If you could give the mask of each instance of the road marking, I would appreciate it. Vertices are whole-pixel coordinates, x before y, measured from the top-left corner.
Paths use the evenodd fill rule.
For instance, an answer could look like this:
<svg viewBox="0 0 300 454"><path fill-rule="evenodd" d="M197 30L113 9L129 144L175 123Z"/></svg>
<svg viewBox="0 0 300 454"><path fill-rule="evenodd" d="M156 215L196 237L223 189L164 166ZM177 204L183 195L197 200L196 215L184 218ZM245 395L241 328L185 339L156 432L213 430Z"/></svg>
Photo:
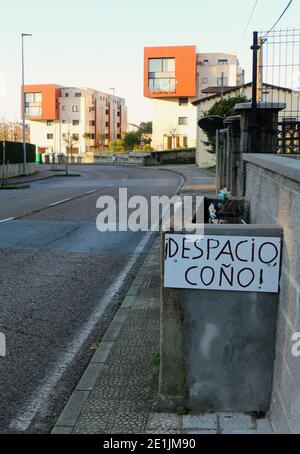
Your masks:
<svg viewBox="0 0 300 454"><path fill-rule="evenodd" d="M0 220L0 223L3 223L8 222L15 219L16 218L14 218L10 217L12 218L8 218L6 219Z"/></svg>
<svg viewBox="0 0 300 454"><path fill-rule="evenodd" d="M27 430L38 413L43 409L48 407L50 397L53 396L54 390L61 380L64 374L78 353L110 303L120 290L125 280L131 271L140 255L140 252L145 249L148 243L155 234L152 232L148 232L139 243L133 252L132 256L119 275L115 283L108 288L88 319L70 343L67 349L62 355L58 357L51 371L46 371L46 376L43 383L41 383L39 388L36 392L32 394L31 399L27 401L18 416L12 420L9 426L12 430L23 432Z"/></svg>
<svg viewBox="0 0 300 454"><path fill-rule="evenodd" d="M53 207L58 205L72 200L72 198L68 198L51 204L49 205L47 206L49 207Z"/></svg>
<svg viewBox="0 0 300 454"><path fill-rule="evenodd" d="M95 189L97 190L93 190L85 193L86 195L91 194L92 194L99 191L99 189ZM110 188L114 186L115 185L112 184L108 185L102 188L102 189L106 189Z"/></svg>

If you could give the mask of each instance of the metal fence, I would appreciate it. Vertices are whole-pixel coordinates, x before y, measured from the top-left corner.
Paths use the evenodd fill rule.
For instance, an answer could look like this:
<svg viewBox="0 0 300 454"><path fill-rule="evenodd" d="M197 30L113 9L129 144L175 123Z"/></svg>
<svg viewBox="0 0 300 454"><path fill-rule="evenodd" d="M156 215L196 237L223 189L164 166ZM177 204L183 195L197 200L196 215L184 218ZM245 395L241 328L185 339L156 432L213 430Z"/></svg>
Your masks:
<svg viewBox="0 0 300 454"><path fill-rule="evenodd" d="M285 30L274 30L270 32L261 32L258 35L257 64L257 102L262 101L268 102L274 105L285 103L285 108L279 112L279 121L274 128L277 135L277 149L273 152L288 154L295 153L300 154L300 29L287 29Z"/></svg>

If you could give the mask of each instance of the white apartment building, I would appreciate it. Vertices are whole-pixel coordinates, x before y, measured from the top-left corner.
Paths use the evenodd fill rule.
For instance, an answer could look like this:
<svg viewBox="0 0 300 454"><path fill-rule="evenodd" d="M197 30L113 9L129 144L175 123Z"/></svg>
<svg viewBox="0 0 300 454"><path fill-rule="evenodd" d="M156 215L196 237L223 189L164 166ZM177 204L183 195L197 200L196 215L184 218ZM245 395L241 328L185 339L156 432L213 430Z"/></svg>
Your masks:
<svg viewBox="0 0 300 454"><path fill-rule="evenodd" d="M156 150L170 150L178 148L196 148L197 142L197 113L193 101L211 94L218 93L231 86L235 87L244 83L244 71L240 69L236 54L226 53L196 53L196 46L176 46L172 47L162 47L144 48L144 95L153 101L153 124L152 147Z"/></svg>
<svg viewBox="0 0 300 454"><path fill-rule="evenodd" d="M25 97L26 115L30 122L30 134L31 142L35 144L40 153L51 153L66 154L71 148L73 154L83 156L88 152L107 148L110 141L120 139L127 130L127 109L124 99L110 94L88 88L64 87L50 85L26 86Z"/></svg>

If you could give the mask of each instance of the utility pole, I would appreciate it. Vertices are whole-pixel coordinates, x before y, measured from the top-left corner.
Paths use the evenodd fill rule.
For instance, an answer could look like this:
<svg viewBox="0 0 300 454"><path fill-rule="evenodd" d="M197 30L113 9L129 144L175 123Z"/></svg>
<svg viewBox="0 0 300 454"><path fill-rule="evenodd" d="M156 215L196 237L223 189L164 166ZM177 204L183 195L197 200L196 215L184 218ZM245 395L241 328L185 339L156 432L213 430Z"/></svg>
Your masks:
<svg viewBox="0 0 300 454"><path fill-rule="evenodd" d="M24 176L27 175L26 150L26 133L25 114L25 74L24 53L24 37L31 37L32 35L33 34L28 34L22 33L21 38L22 36L22 109L23 129L23 172Z"/></svg>
<svg viewBox="0 0 300 454"><path fill-rule="evenodd" d="M253 63L252 86L252 102L251 123L251 152L256 154L257 150L257 92L258 70L258 51L260 47L258 43L258 33L257 31L253 33L253 44L250 49L253 51Z"/></svg>
<svg viewBox="0 0 300 454"><path fill-rule="evenodd" d="M224 97L224 72L222 72L221 83L221 101L223 101Z"/></svg>

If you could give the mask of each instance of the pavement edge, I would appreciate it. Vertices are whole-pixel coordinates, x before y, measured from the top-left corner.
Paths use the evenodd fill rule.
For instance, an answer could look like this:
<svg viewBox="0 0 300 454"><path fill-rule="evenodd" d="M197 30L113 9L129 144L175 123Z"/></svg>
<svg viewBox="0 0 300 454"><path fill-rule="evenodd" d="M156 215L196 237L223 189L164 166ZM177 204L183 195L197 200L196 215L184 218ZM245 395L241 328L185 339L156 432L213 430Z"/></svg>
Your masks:
<svg viewBox="0 0 300 454"><path fill-rule="evenodd" d="M119 309L115 315L101 341L99 346L87 367L75 389L71 395L65 407L51 432L52 435L65 434L72 434L80 416L94 388L101 373L105 368L107 364L107 360L128 315L136 299L141 282L145 278L140 276L141 268L132 283ZM150 262L154 255L153 250L154 246L160 235L154 235L153 242L149 251L145 258L141 267Z"/></svg>

